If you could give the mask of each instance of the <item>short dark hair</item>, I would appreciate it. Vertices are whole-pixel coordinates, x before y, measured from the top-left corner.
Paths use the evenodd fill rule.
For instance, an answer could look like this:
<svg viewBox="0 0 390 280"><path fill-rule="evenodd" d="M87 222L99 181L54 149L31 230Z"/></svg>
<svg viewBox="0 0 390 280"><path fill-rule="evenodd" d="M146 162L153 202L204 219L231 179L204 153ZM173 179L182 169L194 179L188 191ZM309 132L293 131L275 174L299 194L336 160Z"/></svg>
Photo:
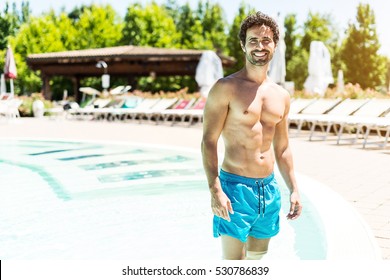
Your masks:
<svg viewBox="0 0 390 280"><path fill-rule="evenodd" d="M242 21L240 29L238 36L243 45L245 45L246 35L247 30L253 26L260 26L264 25L270 27L273 33L273 41L277 44L279 40L279 28L277 23L276 20L269 16L259 11L254 14L249 15L249 16Z"/></svg>

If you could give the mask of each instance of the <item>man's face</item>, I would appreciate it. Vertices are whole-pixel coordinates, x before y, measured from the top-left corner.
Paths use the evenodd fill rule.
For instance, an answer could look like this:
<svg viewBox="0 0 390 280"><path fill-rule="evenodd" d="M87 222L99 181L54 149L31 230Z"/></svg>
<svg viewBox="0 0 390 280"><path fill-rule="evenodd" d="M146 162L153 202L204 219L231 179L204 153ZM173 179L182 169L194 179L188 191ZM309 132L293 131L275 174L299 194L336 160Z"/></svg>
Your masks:
<svg viewBox="0 0 390 280"><path fill-rule="evenodd" d="M254 26L248 29L246 35L246 39L245 46L241 45L244 52L247 60L252 64L258 66L263 66L267 64L272 59L275 49L275 44L273 40L273 34L272 29L264 25L261 26Z"/></svg>

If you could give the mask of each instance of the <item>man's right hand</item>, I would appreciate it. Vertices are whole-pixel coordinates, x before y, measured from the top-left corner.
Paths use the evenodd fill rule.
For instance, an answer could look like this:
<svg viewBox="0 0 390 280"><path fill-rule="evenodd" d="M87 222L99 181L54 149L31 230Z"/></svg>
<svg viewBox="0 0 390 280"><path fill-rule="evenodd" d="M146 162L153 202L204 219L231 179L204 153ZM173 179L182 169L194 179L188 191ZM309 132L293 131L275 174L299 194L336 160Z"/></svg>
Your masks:
<svg viewBox="0 0 390 280"><path fill-rule="evenodd" d="M221 190L211 195L211 207L214 215L215 215L224 219L230 222L230 218L229 213L234 214L233 208L232 207L231 202L224 192Z"/></svg>

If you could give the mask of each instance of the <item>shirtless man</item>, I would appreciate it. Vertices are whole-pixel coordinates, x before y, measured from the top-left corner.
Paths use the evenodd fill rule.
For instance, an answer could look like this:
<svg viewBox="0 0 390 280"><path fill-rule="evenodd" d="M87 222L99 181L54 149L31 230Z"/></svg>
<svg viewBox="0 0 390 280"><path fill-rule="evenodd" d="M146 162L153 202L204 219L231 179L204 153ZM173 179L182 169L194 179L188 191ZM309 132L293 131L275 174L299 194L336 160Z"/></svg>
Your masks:
<svg viewBox="0 0 390 280"><path fill-rule="evenodd" d="M214 216L213 223L214 237L221 236L223 259L261 259L267 252L270 239L279 232L280 192L273 173L275 161L278 165L280 172L290 191L290 209L287 219L295 219L300 216L302 208L293 168L293 161L289 145L287 119L290 103L289 93L267 77L268 66L279 38L278 26L274 20L260 11L243 21L239 35L241 46L246 58L246 63L243 69L218 81L210 91L205 108L202 145L202 152L204 168L207 178L211 195L211 205ZM220 172L218 163L217 144L221 133L225 144L225 155Z"/></svg>

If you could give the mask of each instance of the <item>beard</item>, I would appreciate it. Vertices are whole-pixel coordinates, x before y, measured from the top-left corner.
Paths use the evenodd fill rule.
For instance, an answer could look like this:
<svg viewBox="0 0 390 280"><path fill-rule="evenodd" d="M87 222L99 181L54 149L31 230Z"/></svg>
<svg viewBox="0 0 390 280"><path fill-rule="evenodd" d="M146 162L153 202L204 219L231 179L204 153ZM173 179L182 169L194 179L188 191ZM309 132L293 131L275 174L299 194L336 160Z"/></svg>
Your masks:
<svg viewBox="0 0 390 280"><path fill-rule="evenodd" d="M245 51L245 56L248 61L249 62L253 65L258 66L264 66L268 64L271 60L273 57L273 53L269 52L270 51L265 51L266 53L264 56L260 57L255 56L255 53L260 51L254 51L249 54L246 52Z"/></svg>

